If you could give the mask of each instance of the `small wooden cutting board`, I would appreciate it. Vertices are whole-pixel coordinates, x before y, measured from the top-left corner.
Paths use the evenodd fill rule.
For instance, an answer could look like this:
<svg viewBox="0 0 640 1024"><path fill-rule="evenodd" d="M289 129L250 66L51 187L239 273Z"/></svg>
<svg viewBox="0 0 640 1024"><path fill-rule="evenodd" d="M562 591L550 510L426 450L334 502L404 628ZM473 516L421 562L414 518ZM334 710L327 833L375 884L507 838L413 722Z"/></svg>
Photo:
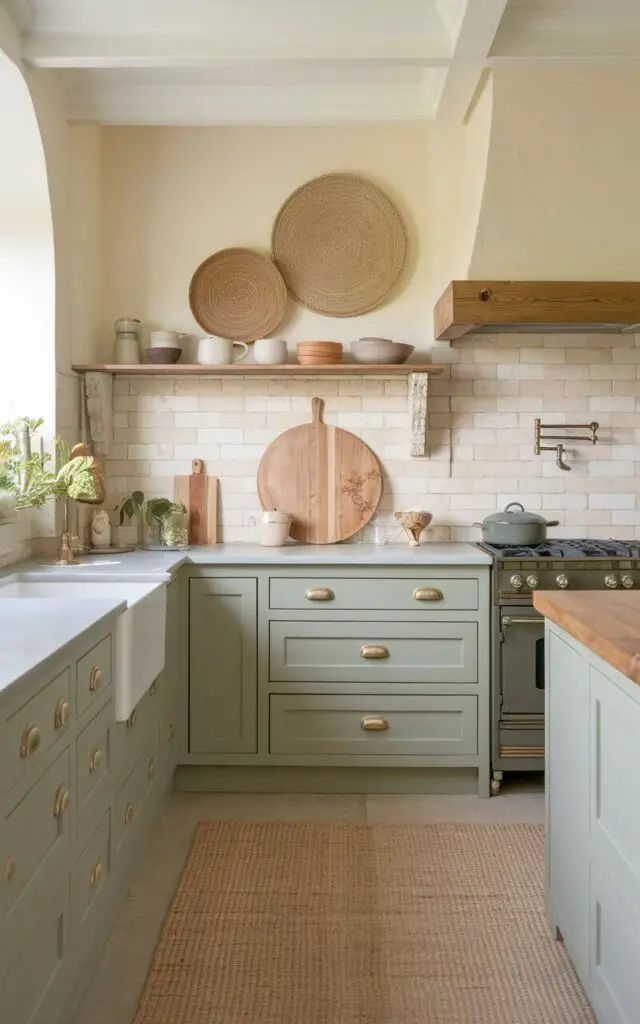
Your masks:
<svg viewBox="0 0 640 1024"><path fill-rule="evenodd" d="M217 492L218 478L206 474L204 462L195 458L192 462L192 472L190 476L179 476L174 478L174 500L183 502L187 507L189 515L189 542L194 545L217 544Z"/></svg>
<svg viewBox="0 0 640 1024"><path fill-rule="evenodd" d="M312 398L312 422L295 427L279 435L266 449L258 468L258 495L263 509L288 512L294 516L290 536L301 542L319 544L337 543L350 537L365 525L374 515L382 493L382 477L377 458L364 442L348 431L324 424L322 420L323 400Z"/></svg>

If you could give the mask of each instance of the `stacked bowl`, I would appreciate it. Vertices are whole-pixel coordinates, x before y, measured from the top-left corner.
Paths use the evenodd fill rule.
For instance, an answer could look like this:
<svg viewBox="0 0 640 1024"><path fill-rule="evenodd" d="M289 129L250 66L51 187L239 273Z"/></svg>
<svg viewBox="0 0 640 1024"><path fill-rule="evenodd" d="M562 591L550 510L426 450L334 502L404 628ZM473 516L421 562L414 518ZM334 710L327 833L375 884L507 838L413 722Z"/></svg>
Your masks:
<svg viewBox="0 0 640 1024"><path fill-rule="evenodd" d="M342 359L342 344L338 342L324 341L307 341L297 343L297 358L299 363L303 365L334 365L340 363Z"/></svg>

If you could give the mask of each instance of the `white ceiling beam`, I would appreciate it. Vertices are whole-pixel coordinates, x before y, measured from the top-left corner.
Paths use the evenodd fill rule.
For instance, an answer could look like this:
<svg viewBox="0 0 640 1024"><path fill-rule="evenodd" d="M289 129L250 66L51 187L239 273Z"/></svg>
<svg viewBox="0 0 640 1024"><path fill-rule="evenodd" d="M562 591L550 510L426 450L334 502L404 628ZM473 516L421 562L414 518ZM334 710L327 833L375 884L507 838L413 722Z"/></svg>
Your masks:
<svg viewBox="0 0 640 1024"><path fill-rule="evenodd" d="M459 22L459 30L453 46L451 60L437 108L437 118L445 120L464 122L488 61L490 51L501 21L508 4L508 0L468 0L466 8Z"/></svg>
<svg viewBox="0 0 640 1024"><path fill-rule="evenodd" d="M49 68L157 68L200 67L239 61L258 60L280 61L297 59L320 60L379 60L388 63L410 62L436 66L447 63L450 54L446 38L433 38L426 53L424 40L398 37L374 40L363 31L359 36L342 36L338 33L301 38L265 39L247 34L244 38L232 41L206 36L117 36L31 33L26 37L24 59L33 66Z"/></svg>

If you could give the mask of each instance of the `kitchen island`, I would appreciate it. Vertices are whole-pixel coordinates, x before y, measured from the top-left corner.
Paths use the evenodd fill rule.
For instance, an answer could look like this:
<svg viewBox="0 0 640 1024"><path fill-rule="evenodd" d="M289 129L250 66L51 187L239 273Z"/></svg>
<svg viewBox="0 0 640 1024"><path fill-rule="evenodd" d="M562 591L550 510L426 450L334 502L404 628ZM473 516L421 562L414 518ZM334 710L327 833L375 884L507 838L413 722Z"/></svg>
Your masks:
<svg viewBox="0 0 640 1024"><path fill-rule="evenodd" d="M548 920L557 937L562 939L601 1024L630 1024L640 1020L640 814L640 593L607 593L586 591L578 593L537 592L534 607L545 616L546 702L546 818L547 830L546 891Z"/></svg>

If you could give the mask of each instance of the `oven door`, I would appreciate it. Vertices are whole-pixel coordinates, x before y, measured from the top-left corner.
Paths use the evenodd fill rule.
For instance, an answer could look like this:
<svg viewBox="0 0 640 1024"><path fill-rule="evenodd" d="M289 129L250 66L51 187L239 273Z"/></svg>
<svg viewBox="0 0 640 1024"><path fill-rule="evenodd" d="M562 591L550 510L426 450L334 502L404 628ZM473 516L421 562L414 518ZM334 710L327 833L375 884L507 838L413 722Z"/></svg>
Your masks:
<svg viewBox="0 0 640 1024"><path fill-rule="evenodd" d="M544 715L544 618L529 605L513 606L500 609L501 649L501 718L508 718L512 715Z"/></svg>

